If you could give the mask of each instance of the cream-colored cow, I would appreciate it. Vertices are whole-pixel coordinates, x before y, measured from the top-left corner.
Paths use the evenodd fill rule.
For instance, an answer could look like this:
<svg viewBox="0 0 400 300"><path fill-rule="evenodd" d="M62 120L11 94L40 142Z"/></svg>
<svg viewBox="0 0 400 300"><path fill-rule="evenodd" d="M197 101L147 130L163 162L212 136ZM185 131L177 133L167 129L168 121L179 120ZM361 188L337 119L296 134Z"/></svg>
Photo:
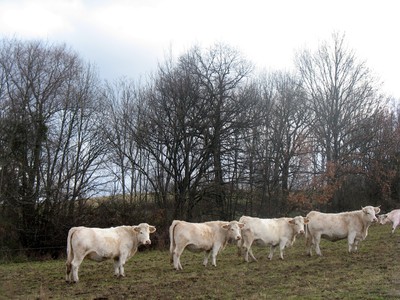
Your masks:
<svg viewBox="0 0 400 300"><path fill-rule="evenodd" d="M261 246L270 246L270 252L268 258L272 259L274 250L278 245L280 249L280 257L283 261L283 252L286 246L291 246L295 241L297 235L304 234L304 225L308 223L308 219L301 216L297 216L294 218L286 218L264 219L246 216L242 216L239 221L244 224L244 226L241 231L242 236L242 240L238 242L238 253L241 254L242 250L245 249L244 256L245 261L249 262L249 255L255 262L256 260L250 247L254 244Z"/></svg>
<svg viewBox="0 0 400 300"><path fill-rule="evenodd" d="M320 243L321 238L331 241L336 241L348 238L348 253L357 251L358 243L366 238L368 234L368 229L371 224L378 221L376 216L380 211L380 207L366 206L360 210L340 213L323 213L315 211L309 212L307 216L309 222L306 226L306 239L307 251L310 256L312 255L312 245L314 245L317 255L321 256Z"/></svg>
<svg viewBox="0 0 400 300"><path fill-rule="evenodd" d="M396 209L386 214L379 215L377 216L380 224L384 225L385 224L392 224L392 234L393 234L395 230L400 224L400 209Z"/></svg>
<svg viewBox="0 0 400 300"><path fill-rule="evenodd" d="M208 262L208 258L211 253L212 265L216 267L216 257L219 251L223 249L229 240L241 240L240 228L244 225L236 221L227 222L221 221L213 221L202 223L191 223L183 221L174 220L169 228L170 240L170 250L171 260L176 270L183 270L180 260L181 255L185 248L193 252L206 252L203 263L205 267Z"/></svg>
<svg viewBox="0 0 400 300"><path fill-rule="evenodd" d="M79 267L85 257L98 262L110 259L114 259L114 272L116 277L125 276L124 269L125 262L137 252L138 246L151 244L150 237L150 233L156 232L156 228L146 223L142 223L136 226L123 226L108 228L103 228L74 227L69 230L67 242L66 282L79 282L78 272Z"/></svg>

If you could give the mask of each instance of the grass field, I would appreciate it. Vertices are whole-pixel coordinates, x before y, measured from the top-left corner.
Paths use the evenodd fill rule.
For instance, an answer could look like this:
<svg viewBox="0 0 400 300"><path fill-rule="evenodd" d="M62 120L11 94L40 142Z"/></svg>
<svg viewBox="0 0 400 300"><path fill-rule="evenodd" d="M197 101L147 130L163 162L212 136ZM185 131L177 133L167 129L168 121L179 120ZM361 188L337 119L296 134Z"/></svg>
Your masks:
<svg viewBox="0 0 400 300"><path fill-rule="evenodd" d="M126 277L121 279L114 278L112 261L97 263L85 260L80 269L80 283L68 285L65 281L65 260L51 260L39 262L7 263L0 264L0 299L400 299L400 230L391 236L389 226L372 225L366 240L361 243L359 253L348 254L346 241L332 242L325 241L321 243L322 257L309 257L305 255L305 238L300 236L292 248L285 249L285 261L278 260L279 251L276 252L272 261L267 260L269 249L255 247L253 252L258 259L257 262L246 263L236 255L236 247L229 245L217 258L217 267L202 267L203 255L184 252L181 259L184 270L177 272L170 265L168 251L149 250L138 253L128 261L125 267Z"/></svg>

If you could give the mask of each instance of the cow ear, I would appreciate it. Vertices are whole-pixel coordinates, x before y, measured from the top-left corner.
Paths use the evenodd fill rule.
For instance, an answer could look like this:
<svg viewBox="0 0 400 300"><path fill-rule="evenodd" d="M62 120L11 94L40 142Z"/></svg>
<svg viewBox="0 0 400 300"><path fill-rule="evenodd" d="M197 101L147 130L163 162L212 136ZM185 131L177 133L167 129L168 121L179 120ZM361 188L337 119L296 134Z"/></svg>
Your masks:
<svg viewBox="0 0 400 300"><path fill-rule="evenodd" d="M374 207L375 212L377 215L380 211L380 206L376 207Z"/></svg>
<svg viewBox="0 0 400 300"><path fill-rule="evenodd" d="M226 224L222 225L222 228L228 230L230 225L229 224Z"/></svg>
<svg viewBox="0 0 400 300"><path fill-rule="evenodd" d="M140 232L140 227L136 226L132 226L134 230L134 231L139 232Z"/></svg>
<svg viewBox="0 0 400 300"><path fill-rule="evenodd" d="M308 224L309 223L309 219L307 218L303 218L304 220L304 224Z"/></svg>
<svg viewBox="0 0 400 300"><path fill-rule="evenodd" d="M289 223L293 225L295 224L295 223L294 219L290 219L292 220L289 220Z"/></svg>
<svg viewBox="0 0 400 300"><path fill-rule="evenodd" d="M156 227L154 226L149 226L149 231L150 233L154 233L156 231Z"/></svg>
<svg viewBox="0 0 400 300"><path fill-rule="evenodd" d="M239 227L239 228L243 228L245 224L243 223L238 223Z"/></svg>

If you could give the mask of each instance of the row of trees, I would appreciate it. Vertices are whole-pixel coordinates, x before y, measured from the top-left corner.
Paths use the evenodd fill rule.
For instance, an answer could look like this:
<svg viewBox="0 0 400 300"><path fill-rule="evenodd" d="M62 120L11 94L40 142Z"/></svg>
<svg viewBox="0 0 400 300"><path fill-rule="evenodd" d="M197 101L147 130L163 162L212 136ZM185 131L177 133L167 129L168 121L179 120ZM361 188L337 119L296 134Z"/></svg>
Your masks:
<svg viewBox="0 0 400 300"><path fill-rule="evenodd" d="M267 217L303 212L312 208L333 211L358 208L365 204L383 205L384 210L394 207L399 203L398 182L400 163L398 159L400 137L398 113L395 103L381 94L379 83L363 61L358 60L354 52L348 49L343 35L334 34L331 40L320 45L316 51L305 50L296 54L294 72L266 72L255 74L253 65L237 50L227 45L217 44L207 50L196 46L177 58L167 57L144 84L124 78L111 82L101 82L93 67L64 45L53 45L39 41L1 40L0 52L0 247L50 247L64 244L67 230L73 225L107 226L145 221L164 227L174 218L196 221L211 219L233 219L243 214Z"/></svg>

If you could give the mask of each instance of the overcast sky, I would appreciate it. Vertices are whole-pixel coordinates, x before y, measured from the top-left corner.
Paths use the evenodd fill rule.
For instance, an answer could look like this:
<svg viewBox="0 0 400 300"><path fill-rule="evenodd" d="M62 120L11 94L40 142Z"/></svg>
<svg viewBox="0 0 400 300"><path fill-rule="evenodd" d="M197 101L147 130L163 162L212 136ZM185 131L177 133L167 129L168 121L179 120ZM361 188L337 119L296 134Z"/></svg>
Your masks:
<svg viewBox="0 0 400 300"><path fill-rule="evenodd" d="M196 44L205 48L216 42L222 42L237 48L259 68L285 70L292 69L295 51L307 48L315 50L322 41L330 41L333 32L345 33L347 43L349 48L354 50L358 58L366 61L369 68L373 70L383 83L383 90L388 94L400 99L400 82L399 78L400 66L400 0L272 0L240 0L90 0L0 0L0 36L24 39L42 39L46 41L65 43L80 54L82 58L96 64L102 78L111 80L124 76L135 79L155 71L158 62L162 62L166 54L171 50L174 55L179 55Z"/></svg>

